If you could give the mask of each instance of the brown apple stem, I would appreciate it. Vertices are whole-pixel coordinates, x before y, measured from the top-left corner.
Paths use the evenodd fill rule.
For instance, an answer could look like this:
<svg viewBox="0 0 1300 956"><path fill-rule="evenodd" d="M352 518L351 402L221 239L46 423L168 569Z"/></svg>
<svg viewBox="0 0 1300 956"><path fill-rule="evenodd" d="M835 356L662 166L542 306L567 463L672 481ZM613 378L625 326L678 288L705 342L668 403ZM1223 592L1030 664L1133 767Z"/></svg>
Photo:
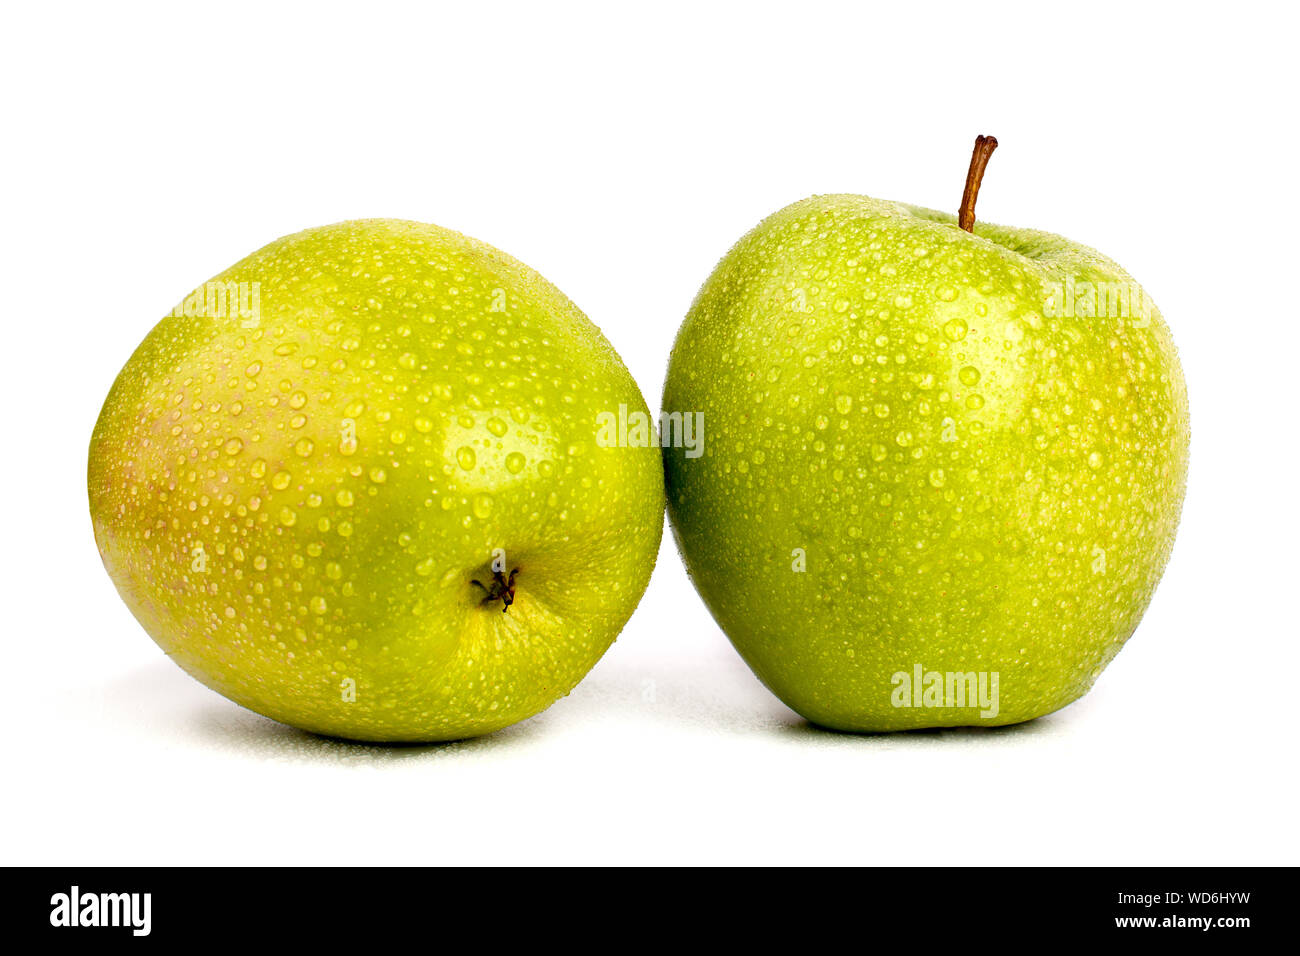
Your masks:
<svg viewBox="0 0 1300 956"><path fill-rule="evenodd" d="M991 155L998 145L997 139L991 136L979 135L975 141L959 211L959 228L972 233L975 220L975 207L984 172Z"/></svg>

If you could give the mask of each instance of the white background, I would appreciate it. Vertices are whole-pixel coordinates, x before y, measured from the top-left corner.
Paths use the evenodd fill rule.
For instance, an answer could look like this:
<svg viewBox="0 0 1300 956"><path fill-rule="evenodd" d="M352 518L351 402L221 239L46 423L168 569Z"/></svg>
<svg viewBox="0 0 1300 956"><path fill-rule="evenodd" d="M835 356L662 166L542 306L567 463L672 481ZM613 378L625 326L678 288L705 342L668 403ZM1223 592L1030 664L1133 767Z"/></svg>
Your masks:
<svg viewBox="0 0 1300 956"><path fill-rule="evenodd" d="M1285 5L997 4L605 4L540 10L506 5L242 4L6 6L0 31L3 102L3 565L3 862L57 864L756 862L1161 864L1296 863L1297 527L1297 172L1295 10ZM672 338L699 285L725 250L763 216L810 193L846 191L955 210L975 133L999 136L979 204L981 219L1048 229L1100 248L1134 273L1161 306L1180 347L1191 398L1193 437L1189 492L1173 560L1139 631L1085 699L1047 718L1006 730L853 737L812 730L756 683L695 596L668 535L648 592L631 623L584 684L541 716L486 739L437 747L385 748L319 740L263 719L202 688L164 658L119 600L93 546L85 488L85 454L94 419L116 373L155 321L193 286L279 235L348 218L384 216L432 221L489 241L540 270L603 327L656 409Z"/></svg>

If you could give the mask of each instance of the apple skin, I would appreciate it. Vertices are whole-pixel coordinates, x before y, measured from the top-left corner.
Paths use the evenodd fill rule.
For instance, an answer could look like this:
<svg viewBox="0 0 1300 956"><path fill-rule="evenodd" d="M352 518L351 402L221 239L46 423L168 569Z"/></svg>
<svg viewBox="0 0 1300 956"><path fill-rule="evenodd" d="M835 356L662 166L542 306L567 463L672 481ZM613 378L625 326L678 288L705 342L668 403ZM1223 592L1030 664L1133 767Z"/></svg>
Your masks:
<svg viewBox="0 0 1300 956"><path fill-rule="evenodd" d="M971 235L945 213L853 195L828 195L797 202L769 217L737 243L704 284L676 338L663 393L664 411L703 412L708 434L702 457L687 458L682 448L664 447L669 515L687 569L714 618L758 677L787 705L813 723L843 731L882 731L939 726L1011 724L1051 713L1083 695L1136 628L1170 555L1184 495L1189 436L1186 388L1171 335L1161 316L1096 318L1064 302L1065 282L1133 283L1127 272L1095 251L1048 233L977 222ZM894 675L912 673L919 664L925 673L999 674L997 716L959 706L896 706Z"/></svg>
<svg viewBox="0 0 1300 956"><path fill-rule="evenodd" d="M657 448L599 447L597 415L623 405L645 411L645 401L619 357L597 328L560 292L530 268L484 243L429 224L365 219L313 229L275 241L217 276L215 281L260 283L260 316L168 315L151 331L120 373L103 407L90 444L88 484L94 532L105 566L132 613L169 656L204 684L259 714L317 733L368 741L441 741L485 734L532 716L572 689L608 648L635 608L651 576L663 525L662 464ZM493 549L504 549L505 570L518 568L514 604L483 600L493 580Z"/></svg>

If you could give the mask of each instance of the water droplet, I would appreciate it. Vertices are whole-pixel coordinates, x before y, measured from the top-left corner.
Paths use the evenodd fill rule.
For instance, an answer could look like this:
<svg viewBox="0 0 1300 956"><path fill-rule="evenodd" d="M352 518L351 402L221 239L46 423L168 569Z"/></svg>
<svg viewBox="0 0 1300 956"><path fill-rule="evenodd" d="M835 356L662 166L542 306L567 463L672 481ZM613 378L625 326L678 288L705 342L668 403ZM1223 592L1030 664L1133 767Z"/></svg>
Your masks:
<svg viewBox="0 0 1300 956"><path fill-rule="evenodd" d="M523 470L526 465L526 459L524 455L518 452L512 452L505 458L505 464L508 471L512 474L518 474Z"/></svg>
<svg viewBox="0 0 1300 956"><path fill-rule="evenodd" d="M476 455L473 449L467 446L462 446L457 449L456 456L458 465L465 471L470 471L475 467L476 461Z"/></svg>
<svg viewBox="0 0 1300 956"><path fill-rule="evenodd" d="M960 341L966 337L968 330L968 326L965 320L959 317L955 317L947 322L943 327L945 335L952 341Z"/></svg>
<svg viewBox="0 0 1300 956"><path fill-rule="evenodd" d="M965 386L973 386L977 385L981 378L980 373L974 366L963 366L959 372L959 379Z"/></svg>
<svg viewBox="0 0 1300 956"><path fill-rule="evenodd" d="M494 416L489 418L486 424L489 431L494 435L498 437L502 437L507 433L508 427L504 421Z"/></svg>

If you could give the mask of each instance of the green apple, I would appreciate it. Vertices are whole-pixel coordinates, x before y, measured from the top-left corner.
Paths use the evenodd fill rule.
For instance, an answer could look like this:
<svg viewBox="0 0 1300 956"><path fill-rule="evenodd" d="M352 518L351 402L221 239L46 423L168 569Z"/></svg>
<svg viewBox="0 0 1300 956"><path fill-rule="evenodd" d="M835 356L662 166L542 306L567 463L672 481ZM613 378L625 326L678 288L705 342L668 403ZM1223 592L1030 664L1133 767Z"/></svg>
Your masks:
<svg viewBox="0 0 1300 956"><path fill-rule="evenodd" d="M536 714L575 686L616 638L648 584L662 530L662 468L658 448L600 444L598 418L625 406L645 412L645 402L620 358L595 326L560 292L527 266L485 244L435 225L367 219L310 230L271 243L200 287L152 330L121 371L103 407L91 440L88 485L94 532L105 565L127 605L155 641L188 673L246 708L306 730L365 741L439 741L485 734Z"/></svg>
<svg viewBox="0 0 1300 956"><path fill-rule="evenodd" d="M1170 554L1184 494L1189 434L1185 383L1168 327L1145 293L1122 268L1096 251L1049 233L973 222L974 198L993 141L980 139L959 218L941 212L854 195L814 196L771 215L735 245L704 284L675 341L663 396L664 411L701 414L709 432L702 456L665 446L669 514L688 572L717 622L759 678L789 706L813 723L848 732L1015 723L1055 711L1084 694L1136 628Z"/></svg>

